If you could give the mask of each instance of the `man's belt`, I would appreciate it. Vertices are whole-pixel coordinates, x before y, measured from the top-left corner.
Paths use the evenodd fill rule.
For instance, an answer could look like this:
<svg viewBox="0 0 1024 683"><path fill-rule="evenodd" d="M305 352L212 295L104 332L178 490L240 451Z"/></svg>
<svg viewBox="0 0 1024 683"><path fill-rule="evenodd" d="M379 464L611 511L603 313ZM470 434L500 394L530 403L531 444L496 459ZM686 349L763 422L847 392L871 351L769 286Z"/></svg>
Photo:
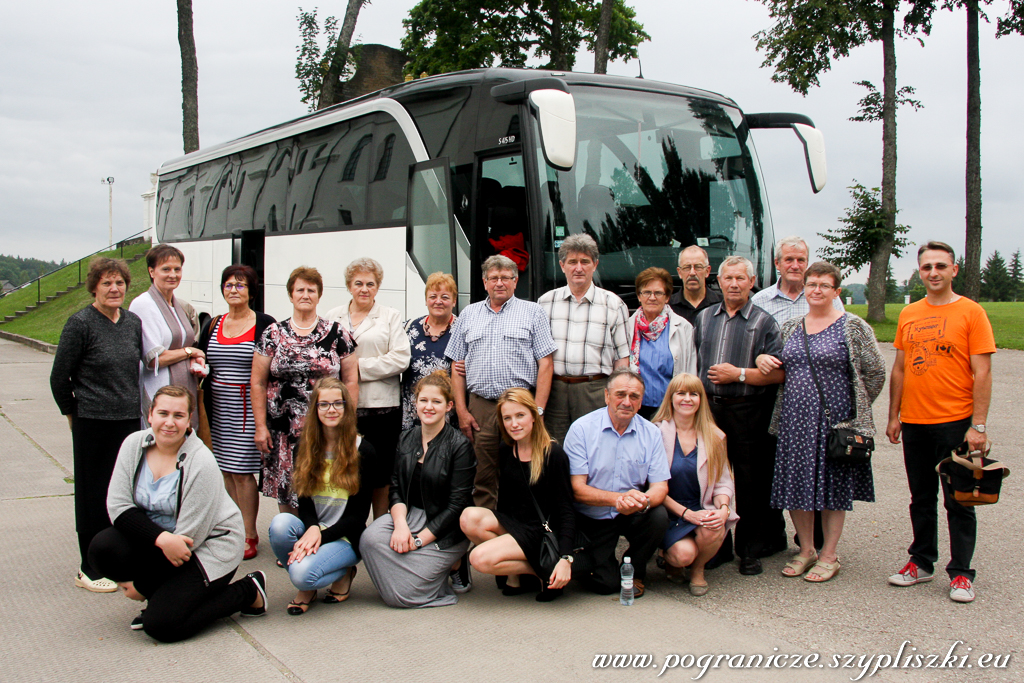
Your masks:
<svg viewBox="0 0 1024 683"><path fill-rule="evenodd" d="M752 402L760 399L763 395L757 395L736 397L724 397L712 395L708 397L710 402L717 405L735 405Z"/></svg>
<svg viewBox="0 0 1024 683"><path fill-rule="evenodd" d="M588 382L607 378L609 375L602 373L597 373L599 374L574 376L562 375L553 375L553 378L558 381L568 384L575 384Z"/></svg>

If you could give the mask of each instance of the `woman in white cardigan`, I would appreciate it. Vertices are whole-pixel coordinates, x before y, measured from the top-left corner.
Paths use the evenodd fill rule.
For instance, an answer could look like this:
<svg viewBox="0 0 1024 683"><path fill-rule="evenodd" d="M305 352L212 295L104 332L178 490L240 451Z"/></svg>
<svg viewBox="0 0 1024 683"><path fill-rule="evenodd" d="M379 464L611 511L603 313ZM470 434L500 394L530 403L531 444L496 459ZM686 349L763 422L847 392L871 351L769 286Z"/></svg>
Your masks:
<svg viewBox="0 0 1024 683"><path fill-rule="evenodd" d="M357 429L374 447L377 460L370 478L374 489L372 506L375 520L388 510L388 493L402 420L400 375L410 365L411 353L409 341L402 325L402 318L399 310L378 304L375 299L383 278L383 269L375 259L358 258L346 267L346 285L352 297L349 303L329 311L327 317L347 329L355 337L359 371L359 403L357 413Z"/></svg>
<svg viewBox="0 0 1024 683"><path fill-rule="evenodd" d="M708 586L704 576L704 566L717 552L727 533L739 519L732 507L735 489L726 451L725 434L715 425L702 383L694 374L682 373L673 378L654 420L661 431L670 468L669 492L664 501L670 522L661 546L672 577L673 569L689 568L690 593L698 597L706 594Z"/></svg>
<svg viewBox="0 0 1024 683"><path fill-rule="evenodd" d="M650 420L661 404L670 380L681 373L697 374L697 356L693 336L693 326L686 320L674 312L668 304L674 285L670 274L662 268L652 267L641 272L634 283L641 307L628 319L627 333L630 344L629 367L642 376L647 383L639 414Z"/></svg>

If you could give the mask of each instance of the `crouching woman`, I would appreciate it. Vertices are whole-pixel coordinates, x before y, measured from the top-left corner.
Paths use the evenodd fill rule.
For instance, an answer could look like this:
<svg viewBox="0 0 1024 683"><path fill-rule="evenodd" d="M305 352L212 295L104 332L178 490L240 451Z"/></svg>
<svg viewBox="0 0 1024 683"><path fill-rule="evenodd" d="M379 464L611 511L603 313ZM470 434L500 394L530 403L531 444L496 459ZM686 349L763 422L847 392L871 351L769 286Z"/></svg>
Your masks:
<svg viewBox="0 0 1024 683"><path fill-rule="evenodd" d="M107 508L114 525L97 534L89 547L89 561L101 574L115 581L128 598L149 603L131 625L163 643L187 639L215 620L240 612L247 617L265 614L265 577L261 571L248 574L244 579L230 583L244 553L244 529L240 511L227 494L215 457L190 427L194 399L186 389L172 385L159 388L147 413L151 428L129 435L121 446L108 490Z"/></svg>

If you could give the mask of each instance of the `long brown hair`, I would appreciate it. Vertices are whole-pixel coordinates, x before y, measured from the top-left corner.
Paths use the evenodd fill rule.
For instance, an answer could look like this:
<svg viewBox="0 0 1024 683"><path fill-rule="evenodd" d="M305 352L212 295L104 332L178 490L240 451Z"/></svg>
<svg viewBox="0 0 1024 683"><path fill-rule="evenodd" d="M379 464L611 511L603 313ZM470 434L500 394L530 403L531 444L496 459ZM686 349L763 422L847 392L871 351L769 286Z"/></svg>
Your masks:
<svg viewBox="0 0 1024 683"><path fill-rule="evenodd" d="M360 457L356 444L356 414L347 387L338 378L326 377L316 382L311 393L309 405L299 441L298 452L294 465L292 488L298 497L311 497L323 486L324 472L328 462L325 457L327 442L325 431L316 406L322 392L331 389L340 390L345 407L339 427L340 433L338 448L331 465L330 484L335 487L345 489L351 497L359 491L360 483L359 473Z"/></svg>
<svg viewBox="0 0 1024 683"><path fill-rule="evenodd" d="M673 396L680 391L693 392L699 395L700 401L694 421L695 432L704 443L708 459L708 482L710 486L719 480L721 474L729 465L724 441L720 437L712 414L704 387L700 379L693 374L681 373L671 379L659 409L652 419L652 422L674 421Z"/></svg>
<svg viewBox="0 0 1024 683"><path fill-rule="evenodd" d="M497 401L498 425L501 436L506 443L514 446L515 442L505 429L501 409L506 403L513 403L523 406L532 414L534 421L530 440L531 444L530 484L536 484L542 473L551 449L552 440L538 413L538 408L533 395L528 390L521 388L512 388L504 392Z"/></svg>

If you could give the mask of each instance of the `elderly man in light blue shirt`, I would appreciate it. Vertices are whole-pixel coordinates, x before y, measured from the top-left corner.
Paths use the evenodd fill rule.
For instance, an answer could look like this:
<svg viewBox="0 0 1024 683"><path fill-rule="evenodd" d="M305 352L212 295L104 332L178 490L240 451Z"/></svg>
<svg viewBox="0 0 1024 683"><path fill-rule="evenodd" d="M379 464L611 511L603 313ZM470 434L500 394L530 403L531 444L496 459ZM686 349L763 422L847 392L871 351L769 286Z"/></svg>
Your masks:
<svg viewBox="0 0 1024 683"><path fill-rule="evenodd" d="M661 504L667 494L670 475L666 453L660 431L649 422L636 414L643 398L644 380L628 368L611 373L605 392L606 407L587 414L572 424L565 440L564 449L569 458L572 486L578 512L578 529L587 537L587 546L578 554L573 567L573 577L598 594L613 594L619 587L619 565L614 555L619 536L624 536L630 544L626 553L634 567L634 597L641 597L645 591L646 566L661 542L668 522L666 513Z"/></svg>

